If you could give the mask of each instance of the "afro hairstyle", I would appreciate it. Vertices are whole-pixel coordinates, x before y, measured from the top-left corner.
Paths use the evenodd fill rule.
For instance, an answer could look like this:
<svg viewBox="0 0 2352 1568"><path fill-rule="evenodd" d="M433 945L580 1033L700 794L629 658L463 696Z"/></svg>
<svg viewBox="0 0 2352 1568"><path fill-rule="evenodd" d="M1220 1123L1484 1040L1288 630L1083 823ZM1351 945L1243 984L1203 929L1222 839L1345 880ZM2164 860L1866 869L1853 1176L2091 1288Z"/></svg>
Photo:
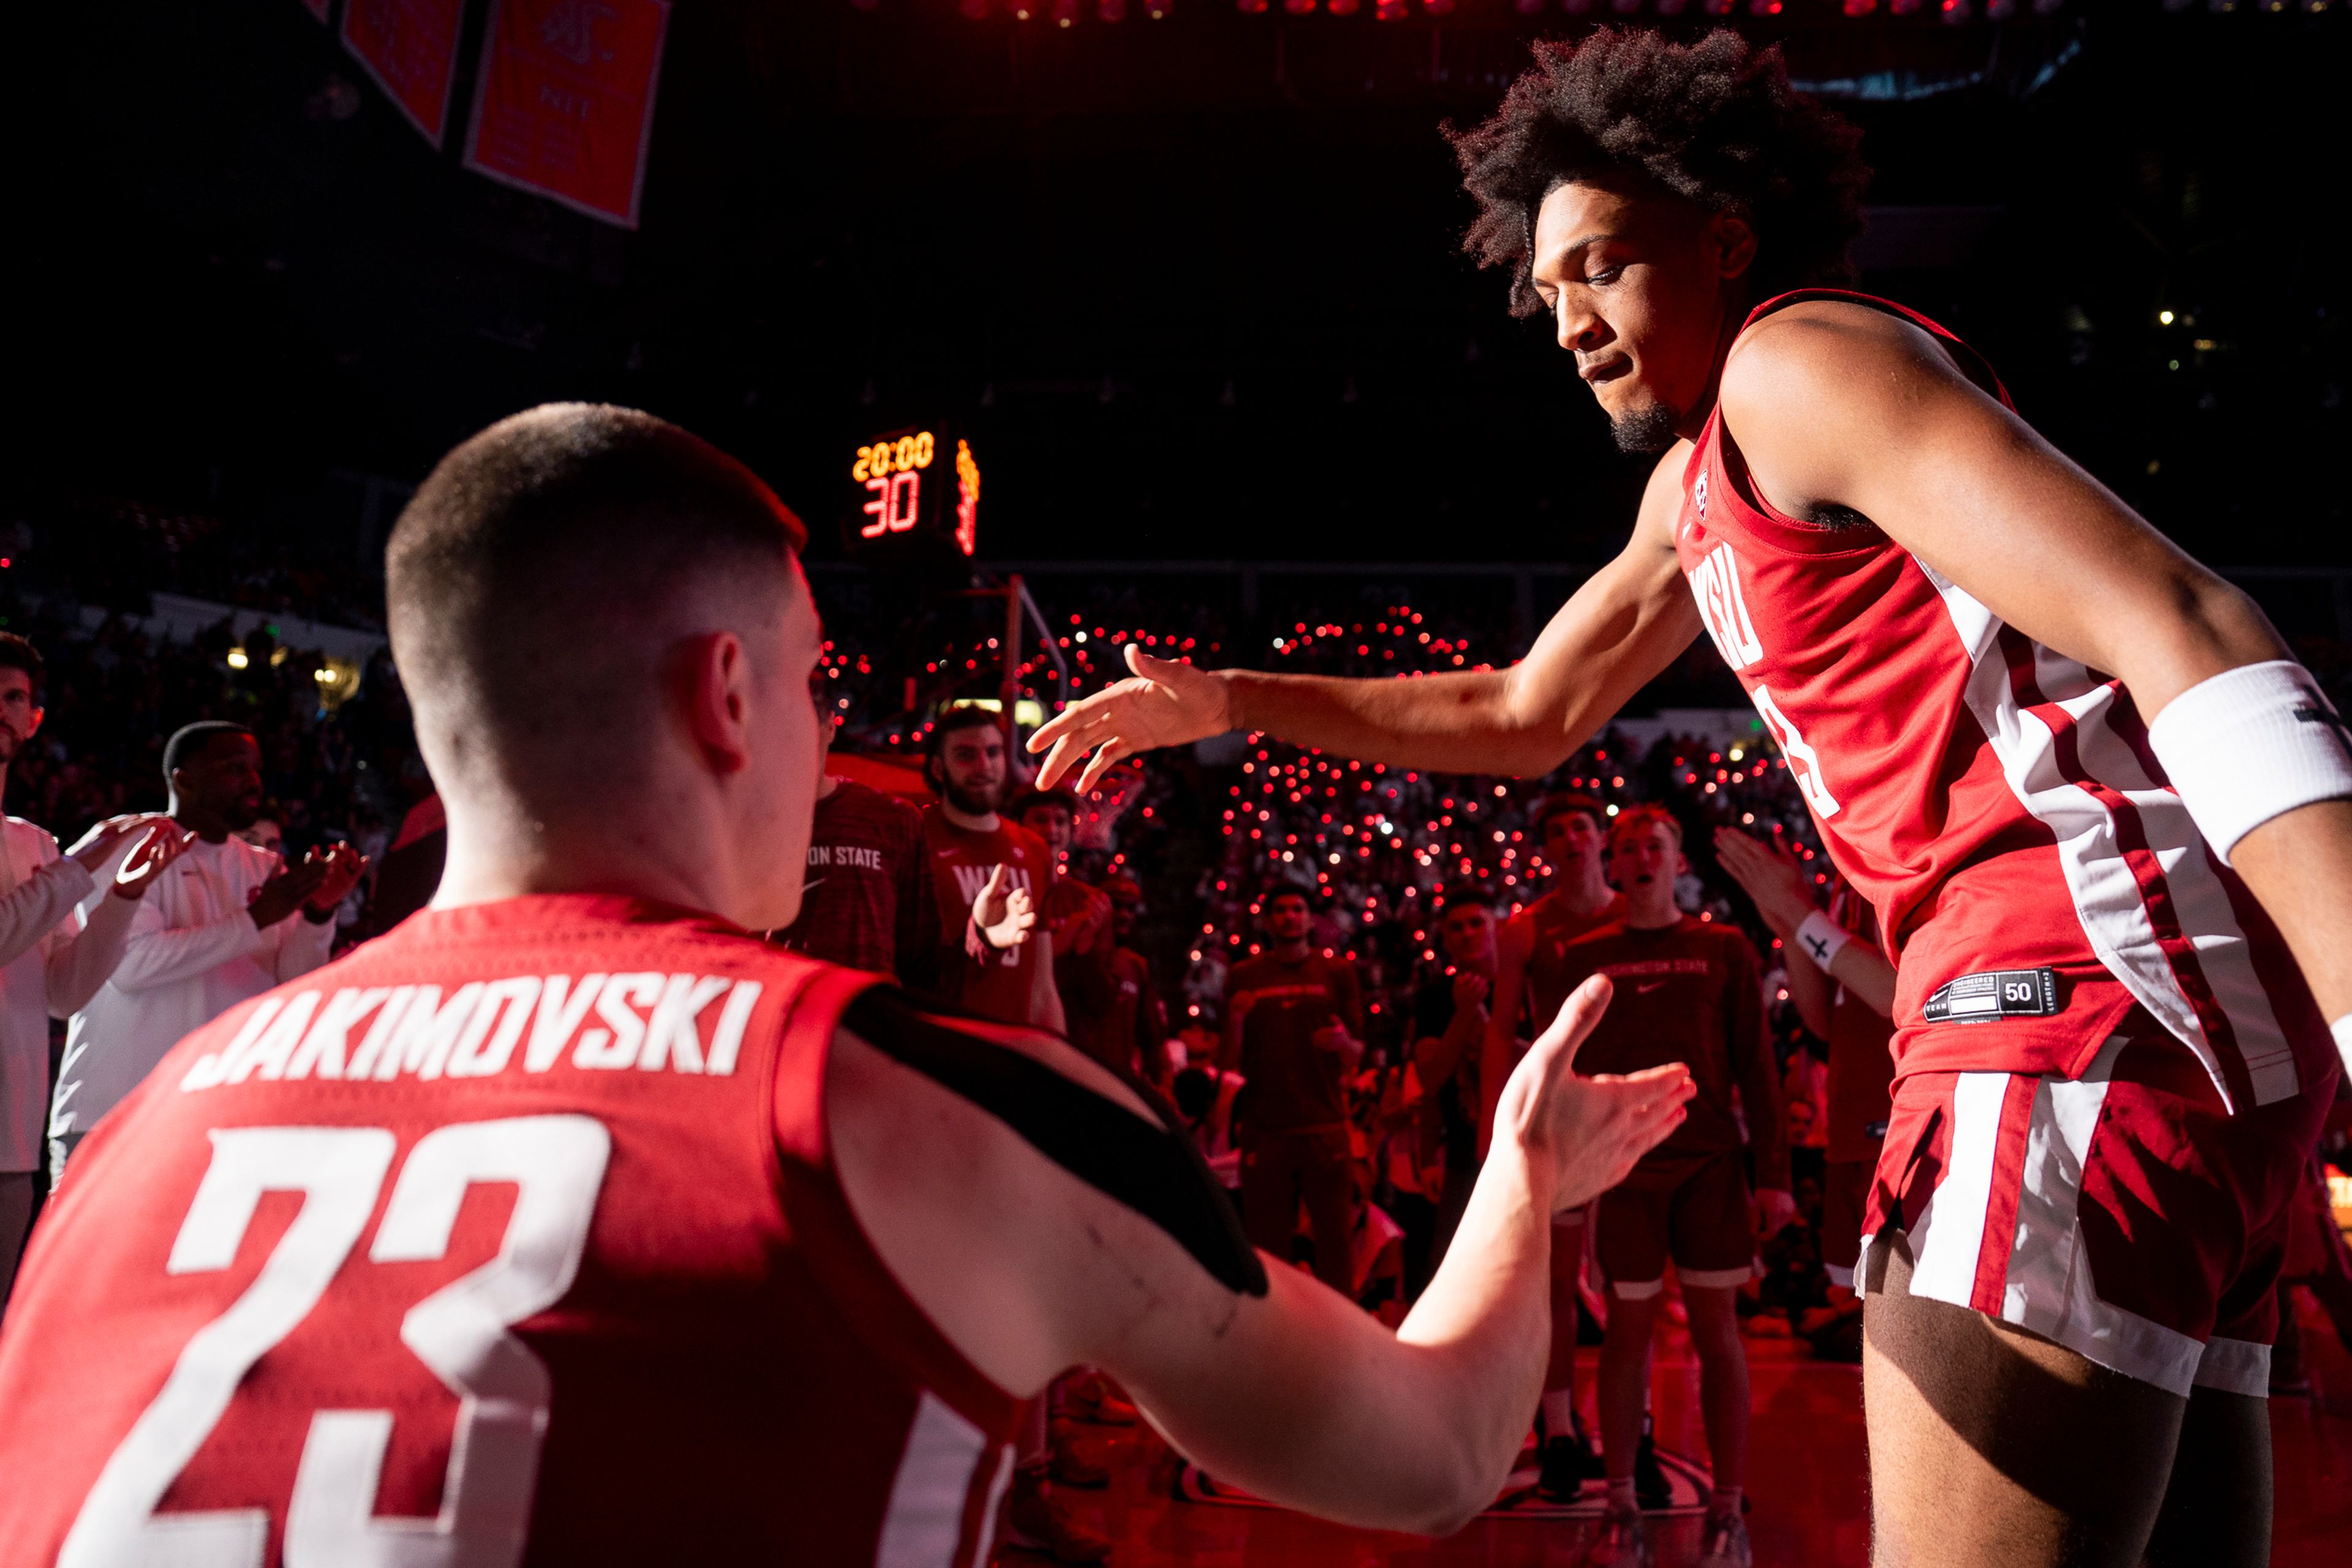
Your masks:
<svg viewBox="0 0 2352 1568"><path fill-rule="evenodd" d="M1495 115L1473 128L1444 127L1479 211L1462 245L1480 264L1511 269L1511 312L1521 317L1543 313L1529 276L1535 211L1551 190L1578 180L1629 176L1710 211L1738 211L1755 227L1759 246L1748 276L1759 300L1795 289L1850 280L1847 247L1863 228L1859 203L1870 172L1858 154L1860 130L1791 87L1778 47L1757 48L1733 31L1718 28L1690 46L1675 43L1652 30L1601 28L1579 43L1538 41L1534 64L1513 82Z"/></svg>

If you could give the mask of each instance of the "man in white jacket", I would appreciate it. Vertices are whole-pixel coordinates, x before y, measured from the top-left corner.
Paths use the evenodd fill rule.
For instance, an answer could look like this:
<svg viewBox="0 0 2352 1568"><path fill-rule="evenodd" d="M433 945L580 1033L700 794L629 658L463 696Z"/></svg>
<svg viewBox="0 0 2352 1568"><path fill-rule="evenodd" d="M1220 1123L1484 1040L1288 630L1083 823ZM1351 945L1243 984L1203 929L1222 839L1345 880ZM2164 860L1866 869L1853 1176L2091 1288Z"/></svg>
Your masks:
<svg viewBox="0 0 2352 1568"><path fill-rule="evenodd" d="M0 818L0 1302L5 1299L31 1217L47 1094L49 1018L69 1016L93 995L122 956L136 902L183 847L186 837L167 819L131 816L101 824L64 857L47 830L16 817ZM38 731L43 716L37 688L44 661L28 641L0 632L0 792L5 792L8 766ZM98 873L122 860L116 897L97 901L87 921L78 905L95 890Z"/></svg>
<svg viewBox="0 0 2352 1568"><path fill-rule="evenodd" d="M53 1179L60 1176L73 1149L104 1113L132 1090L173 1044L229 1007L320 965L330 954L335 909L365 868L365 858L345 844L322 854L314 848L296 866L234 837L257 816L262 800L260 751L253 733L233 723L211 721L187 725L170 737L164 755L172 819L194 837L133 915L121 962L98 993L73 1017L48 1123Z"/></svg>

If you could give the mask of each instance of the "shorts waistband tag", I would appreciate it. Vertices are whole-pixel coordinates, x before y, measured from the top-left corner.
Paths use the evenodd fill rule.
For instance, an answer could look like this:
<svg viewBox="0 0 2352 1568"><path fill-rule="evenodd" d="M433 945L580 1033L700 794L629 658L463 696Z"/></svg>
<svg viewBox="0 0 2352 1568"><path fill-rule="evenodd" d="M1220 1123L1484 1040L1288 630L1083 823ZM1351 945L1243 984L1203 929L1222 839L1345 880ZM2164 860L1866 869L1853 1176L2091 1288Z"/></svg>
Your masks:
<svg viewBox="0 0 2352 1568"><path fill-rule="evenodd" d="M1927 1023L1978 1023L2023 1016L2049 1016L2060 1012L2054 968L2035 969L1999 970L1959 976L1936 990L1922 1006L1922 1017Z"/></svg>

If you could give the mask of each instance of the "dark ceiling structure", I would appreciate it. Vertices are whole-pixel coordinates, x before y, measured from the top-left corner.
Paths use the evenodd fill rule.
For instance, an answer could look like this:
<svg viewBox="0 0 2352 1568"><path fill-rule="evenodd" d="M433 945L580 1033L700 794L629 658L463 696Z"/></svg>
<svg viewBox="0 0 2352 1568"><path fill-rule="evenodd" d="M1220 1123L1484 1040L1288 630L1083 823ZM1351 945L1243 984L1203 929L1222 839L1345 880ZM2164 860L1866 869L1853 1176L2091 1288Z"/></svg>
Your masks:
<svg viewBox="0 0 2352 1568"><path fill-rule="evenodd" d="M854 448L883 430L929 423L965 432L987 473L983 556L1592 560L1616 547L1640 484L1542 325L1507 317L1502 284L1457 252L1468 210L1437 127L1488 110L1535 39L1620 20L1694 32L1721 20L1463 0L1444 16L1415 3L1400 21L1181 0L1155 22L1138 0L1113 24L1088 0L1063 26L952 0L698 0L673 12L637 230L624 230L478 177L425 142L295 0L194 6L139 2L44 8L18 101L16 237L21 449L7 483L20 511L61 495L140 494L352 548L352 475L411 484L452 441L498 416L552 397L624 400L674 417L744 456L837 547ZM2347 279L2340 99L2352 38L2344 13L2095 4L1954 26L1931 6L1849 17L1836 0L1724 19L1783 43L1793 72L1857 118L1877 172L1865 281L1947 321L1994 357L2030 417L2193 549L2235 561L2340 560L2347 504L2318 454L2347 449Z"/></svg>

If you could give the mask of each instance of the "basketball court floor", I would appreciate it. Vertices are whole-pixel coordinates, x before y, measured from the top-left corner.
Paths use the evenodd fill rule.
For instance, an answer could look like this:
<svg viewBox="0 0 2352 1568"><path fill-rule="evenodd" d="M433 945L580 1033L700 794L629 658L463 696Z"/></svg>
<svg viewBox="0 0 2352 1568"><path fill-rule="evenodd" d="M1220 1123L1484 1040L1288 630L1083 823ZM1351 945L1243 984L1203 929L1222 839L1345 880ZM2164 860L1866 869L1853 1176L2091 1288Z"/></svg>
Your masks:
<svg viewBox="0 0 2352 1568"><path fill-rule="evenodd" d="M1115 1542L1110 1568L1574 1568L1591 1528L1587 1519L1548 1508L1537 1515L1493 1511L1444 1541L1344 1528L1238 1500L1179 1500L1179 1489L1198 1498L1219 1489L1182 1468L1148 1430L1088 1429L1112 1457L1113 1479L1107 1491L1070 1494L1096 1511ZM1759 1568L1864 1568L1869 1556L1860 1368L1813 1360L1801 1342L1753 1338L1748 1341L1756 1416L1751 1446L1751 1532ZM2303 1321L2311 1395L2271 1402L2278 1494L2273 1568L2342 1568L2352 1562L2352 1363L2324 1317L2306 1300ZM1657 1352L1654 1411L1661 1449L1703 1459L1696 1367L1685 1342L1671 1329ZM1699 1514L1695 1510L1658 1521L1651 1532L1659 1568L1688 1568L1698 1550ZM1003 1568L1035 1568L1047 1560L1009 1548L997 1553ZM1590 1355L1579 1372L1589 1405Z"/></svg>

